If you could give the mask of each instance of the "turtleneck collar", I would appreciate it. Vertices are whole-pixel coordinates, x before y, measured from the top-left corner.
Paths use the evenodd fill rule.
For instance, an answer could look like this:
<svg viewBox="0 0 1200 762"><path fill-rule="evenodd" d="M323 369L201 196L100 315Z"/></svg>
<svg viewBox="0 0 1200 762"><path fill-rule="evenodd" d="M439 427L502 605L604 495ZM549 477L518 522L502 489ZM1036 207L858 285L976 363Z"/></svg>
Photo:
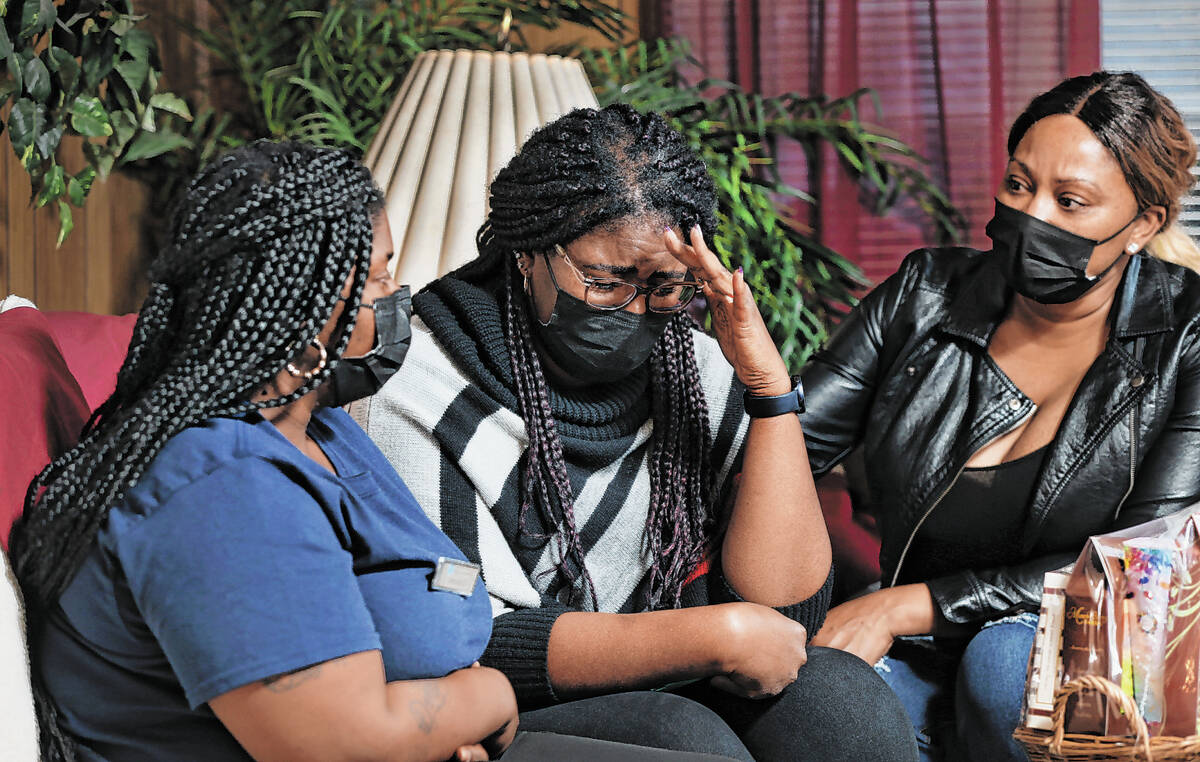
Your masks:
<svg viewBox="0 0 1200 762"><path fill-rule="evenodd" d="M503 269L493 269L472 279L464 270L452 273L431 283L413 299L414 311L420 316L443 347L470 379L500 404L514 411L519 411L507 344L503 314ZM611 383L568 389L549 386L550 405L560 436L595 442L631 436L650 416L649 367L648 362L625 378Z"/></svg>

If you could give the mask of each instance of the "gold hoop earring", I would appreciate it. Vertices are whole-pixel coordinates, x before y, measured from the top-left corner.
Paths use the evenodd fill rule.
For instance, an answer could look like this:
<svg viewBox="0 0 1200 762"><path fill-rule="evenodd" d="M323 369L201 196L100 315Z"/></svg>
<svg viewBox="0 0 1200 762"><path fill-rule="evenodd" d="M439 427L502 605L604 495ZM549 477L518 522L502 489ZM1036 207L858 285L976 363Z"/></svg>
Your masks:
<svg viewBox="0 0 1200 762"><path fill-rule="evenodd" d="M326 347L319 339L314 337L309 345L315 345L319 352L319 359L317 365L312 369L305 371L300 371L290 360L286 365L286 370L291 376L301 378L306 381L311 379L326 367L328 358Z"/></svg>

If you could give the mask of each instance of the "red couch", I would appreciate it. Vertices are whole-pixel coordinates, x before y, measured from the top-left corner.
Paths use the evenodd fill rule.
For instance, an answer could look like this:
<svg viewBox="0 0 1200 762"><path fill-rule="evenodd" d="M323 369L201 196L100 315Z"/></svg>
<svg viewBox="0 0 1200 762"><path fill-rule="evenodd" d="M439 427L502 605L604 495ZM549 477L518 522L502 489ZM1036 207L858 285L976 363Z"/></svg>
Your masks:
<svg viewBox="0 0 1200 762"><path fill-rule="evenodd" d="M113 317L75 313L43 313L29 306L10 308L12 301L0 299L0 419L0 544L6 549L11 526L23 508L26 489L33 477L54 457L73 445L91 410L111 392L133 328L134 316ZM0 554L0 673L0 759L37 759L37 732L30 684L22 601L4 553Z"/></svg>
<svg viewBox="0 0 1200 762"><path fill-rule="evenodd" d="M105 316L74 312L41 312L28 306L5 310L0 307L0 420L3 424L3 437L0 441L0 543L6 551L11 527L23 508L27 485L50 460L74 444L88 416L112 391L136 321L136 315ZM10 677L0 682L0 746L24 759L36 756L36 729L28 678L28 659L24 641L24 623L19 594L4 557L0 554L0 673ZM870 523L863 523L853 514L841 472L826 477L818 487L839 569L838 594L851 592L878 578L878 540Z"/></svg>
<svg viewBox="0 0 1200 762"><path fill-rule="evenodd" d="M4 435L0 449L0 545L7 549L9 530L22 509L28 484L51 459L74 444L89 414L112 392L137 316L106 316L75 312L42 312L29 307L16 307L0 314L0 407L0 419L4 424Z"/></svg>
<svg viewBox="0 0 1200 762"><path fill-rule="evenodd" d="M29 308L15 308L0 314L0 345L6 348L0 356L0 417L7 431L0 464L0 542L6 549L9 528L22 509L27 484L54 456L73 444L87 416L111 394L136 321L136 315L107 316L78 312L42 312ZM823 479L817 486L838 565L838 597L856 591L879 578L878 539L873 523L852 511L844 476L839 470Z"/></svg>

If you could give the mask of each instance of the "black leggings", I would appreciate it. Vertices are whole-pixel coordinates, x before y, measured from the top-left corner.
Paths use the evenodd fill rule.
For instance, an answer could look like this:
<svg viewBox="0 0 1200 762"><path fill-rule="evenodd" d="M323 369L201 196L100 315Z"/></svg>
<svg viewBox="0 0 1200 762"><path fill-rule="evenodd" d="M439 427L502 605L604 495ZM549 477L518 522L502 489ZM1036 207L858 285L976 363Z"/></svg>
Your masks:
<svg viewBox="0 0 1200 762"><path fill-rule="evenodd" d="M658 748L622 743L579 736L553 733L519 731L514 742L502 756L503 762L556 762L560 760L585 760L589 762L737 762L733 758L708 754Z"/></svg>
<svg viewBox="0 0 1200 762"><path fill-rule="evenodd" d="M797 680L777 696L762 700L743 699L700 682L671 693L648 691L626 692L580 700L521 713L520 729L585 737L671 750L713 754L740 760L771 762L778 760L811 760L818 762L915 762L918 758L912 726L895 695L867 664L851 654L831 649L809 647L807 664L800 670Z"/></svg>

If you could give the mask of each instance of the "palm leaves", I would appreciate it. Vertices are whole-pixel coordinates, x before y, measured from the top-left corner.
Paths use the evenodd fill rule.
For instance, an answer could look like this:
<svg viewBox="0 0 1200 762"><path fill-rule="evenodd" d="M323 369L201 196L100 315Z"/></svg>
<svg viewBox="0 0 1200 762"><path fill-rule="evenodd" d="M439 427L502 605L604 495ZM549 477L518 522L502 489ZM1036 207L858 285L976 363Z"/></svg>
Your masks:
<svg viewBox="0 0 1200 762"><path fill-rule="evenodd" d="M956 240L964 222L941 190L920 170L925 161L903 142L860 119L859 102L875 96L865 89L837 99L792 93L770 98L744 91L732 83L709 79L690 84L679 74L682 64L695 64L682 40L658 40L616 49L585 51L582 55L601 104L622 101L641 109L663 113L692 143L706 163L717 187L719 228L713 247L730 267L740 266L787 364L797 370L827 337L830 324L850 304L865 283L858 267L820 242L815 232L794 216L792 205L797 201L820 206L819 194L786 183L780 175L776 158L781 142L792 141L802 148L812 168L818 164L821 145L833 145L845 170L858 182L862 197L878 215L905 201L914 202L931 222L935 241Z"/></svg>
<svg viewBox="0 0 1200 762"><path fill-rule="evenodd" d="M494 49L500 43L497 33L506 10L512 13L516 47L524 47L523 28L553 28L566 22L596 29L615 41L625 35L624 14L601 0L499 0L491 2L469 2L465 0L427 0L415 2L367 2L363 0L211 0L218 22L209 30L191 29L221 63L215 73L228 75L244 93L248 108L238 112L231 128L244 139L263 137L298 139L325 145L367 147L397 88L415 57L425 50L444 48Z"/></svg>
<svg viewBox="0 0 1200 762"><path fill-rule="evenodd" d="M213 56L215 63L209 73L220 96L214 102L193 108L199 114L195 124L175 127L189 138L192 146L131 168L162 193L155 193L153 218L165 219L165 206L178 187L221 150L260 138L289 139L365 150L413 61L424 50L443 48L491 49L503 44L496 33L507 10L514 16L513 47L525 46L520 26L550 28L569 22L598 31L615 40L625 35L624 15L603 0L502 0L485 2L457 0L207 0L213 12L208 27L199 27L176 18Z"/></svg>
<svg viewBox="0 0 1200 762"><path fill-rule="evenodd" d="M497 34L506 11L513 15L512 48L528 47L522 30L571 23L603 33L615 47L580 51L601 104L619 101L664 114L690 141L708 165L719 192L719 231L713 246L730 266L741 265L785 360L795 369L828 337L828 327L864 284L859 268L820 242L820 235L795 216L794 204L820 205L819 193L784 182L775 159L786 140L801 147L813 168L819 164L822 146L833 145L842 166L857 181L862 201L880 215L902 203L916 206L931 224L934 240L954 240L963 226L961 217L923 170L924 160L897 138L861 119L859 104L875 96L864 90L836 99L792 93L770 99L711 78L689 84L680 73L682 65L693 63L684 42L663 40L620 46L627 32L623 15L611 4L598 0L211 0L217 19L211 30L192 30L219 61L218 70L241 91L228 102L236 105L220 122L204 112L188 137L207 156L219 147L261 137L301 139L320 144L366 148L412 62L421 51L440 48L493 49L506 43ZM163 164L192 159L198 167L199 154L176 153ZM172 173L186 177L195 167L172 165Z"/></svg>

